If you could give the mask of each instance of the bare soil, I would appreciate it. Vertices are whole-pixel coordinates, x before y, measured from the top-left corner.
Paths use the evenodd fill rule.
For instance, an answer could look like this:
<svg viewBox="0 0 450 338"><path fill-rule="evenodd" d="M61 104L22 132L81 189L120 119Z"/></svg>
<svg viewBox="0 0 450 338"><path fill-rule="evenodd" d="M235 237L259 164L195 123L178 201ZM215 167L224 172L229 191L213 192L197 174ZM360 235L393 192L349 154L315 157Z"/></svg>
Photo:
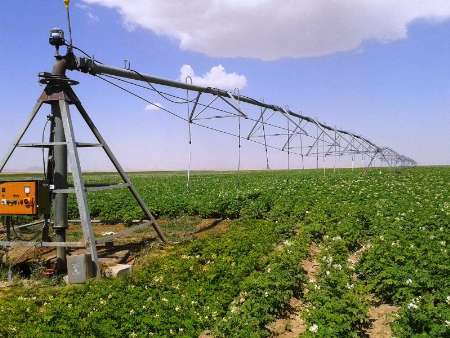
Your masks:
<svg viewBox="0 0 450 338"><path fill-rule="evenodd" d="M394 314L399 311L400 308L392 305L386 304L379 305L374 305L369 308L368 315L369 320L371 324L369 328L364 333L370 338L392 338L392 333L390 325L394 319ZM351 268L354 268L359 262L363 254L371 247L370 243L366 243L360 248L349 256L348 261ZM356 281L357 277L354 273L351 278ZM376 298L371 295L370 298L372 302Z"/></svg>
<svg viewBox="0 0 450 338"><path fill-rule="evenodd" d="M139 230L130 234L122 238L117 238L113 240L114 246L100 245L97 248L101 264L107 266L124 263L133 264L135 259L139 257L138 261L139 265L145 263L144 265L159 257L166 255L172 249L173 245L165 245L164 248L161 247L155 232L150 225L148 229ZM229 229L230 220L212 219L201 219L197 217L187 217L178 219L159 219L158 223L174 243L187 240L194 238L200 238L223 233ZM18 247L12 247L8 253L8 262L14 265L25 265L30 266L34 264L42 264L45 266L53 266L56 261L56 248L50 248ZM93 227L94 232L97 238L121 232L130 228L124 224L109 224L95 223ZM80 224L71 224L67 230L67 241L77 241L82 239L82 233ZM72 248L67 250L71 255L85 253L85 248Z"/></svg>
<svg viewBox="0 0 450 338"><path fill-rule="evenodd" d="M224 233L228 230L231 223L231 220L218 220L214 219L212 220L206 220L204 221L212 222L213 225L207 226L205 227L206 222L202 222L203 224L204 225L200 224L199 227L200 230L197 231L192 235L196 238L202 238L214 235L219 235Z"/></svg>
<svg viewBox="0 0 450 338"><path fill-rule="evenodd" d="M371 326L366 332L369 338L392 338L392 332L390 326L394 319L394 314L399 311L399 307L394 306L386 304L383 304L378 306L370 308L368 315L371 322Z"/></svg>
<svg viewBox="0 0 450 338"><path fill-rule="evenodd" d="M304 308L304 305L302 301L296 298L291 298L289 305L289 312L284 315L283 317L279 318L267 326L273 337L282 338L296 338L307 330L306 324L302 318L301 314ZM320 249L313 241L309 248L308 258L301 262L301 266L306 273L308 280L316 281L316 276L319 270L319 264L317 261L317 257L320 252ZM306 288L302 291L307 292Z"/></svg>

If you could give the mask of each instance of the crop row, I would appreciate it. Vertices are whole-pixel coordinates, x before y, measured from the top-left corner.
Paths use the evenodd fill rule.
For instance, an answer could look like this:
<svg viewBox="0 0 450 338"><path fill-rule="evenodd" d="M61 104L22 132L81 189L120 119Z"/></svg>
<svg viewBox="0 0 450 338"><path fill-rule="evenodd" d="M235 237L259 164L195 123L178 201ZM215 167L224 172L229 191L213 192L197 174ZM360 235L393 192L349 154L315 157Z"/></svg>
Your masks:
<svg viewBox="0 0 450 338"><path fill-rule="evenodd" d="M171 335L194 336L206 329L222 325L217 323L227 317L228 307L246 286L251 286L253 277L271 283L280 284L279 279L288 278L285 290L276 295L280 298L277 308L290 293L289 286L293 285L299 277L299 271L294 269L279 275L256 276L254 271L267 270L268 264L273 264L277 273L276 265L281 264L283 268L290 265L282 262L289 257L283 254L278 257L270 255L276 245L291 237L295 225L289 224L280 224L276 226L266 221L246 221L233 224L228 232L220 237L196 241L183 247L174 248L170 254L154 260L151 264L126 279L94 281L85 286L72 288L64 288L55 293L44 290L38 291L26 289L20 297L0 300L0 335L7 337L16 336L19 331L22 336L68 336L79 335L88 337L113 336L120 337L149 335L166 336ZM253 291L251 287L247 291L250 297L247 301L252 302Z"/></svg>
<svg viewBox="0 0 450 338"><path fill-rule="evenodd" d="M89 336L120 336L144 334L194 336L207 329L219 336L264 336L268 334L265 325L286 309L289 297L302 295L305 276L298 266L311 239L320 244L322 251L319 257L321 268L316 285L310 284L304 301L310 305L304 316L308 324L308 335L324 336L360 334L367 321L367 296L401 308L393 329L397 336L412 336L416 335L444 337L450 333L448 320L450 299L448 253L450 214L450 170L446 168L420 168L400 171L370 170L364 174L344 170L324 175L316 171L293 171L289 173L243 173L238 177L229 174L195 175L190 190L186 190L185 177L174 175L136 175L131 178L152 210L161 216L192 215L239 218L223 236L194 241L177 247L125 280L93 282L80 288L42 291L26 290L18 292L21 298L7 297L0 300L0 335L14 336L14 332L67 336L74 332ZM142 216L126 192L92 194L90 199L93 216L106 220L125 222ZM367 249L356 267L357 282L345 259L364 245ZM88 182L115 182L116 176L94 175L88 177ZM70 210L72 217L76 217L76 209L72 199Z"/></svg>

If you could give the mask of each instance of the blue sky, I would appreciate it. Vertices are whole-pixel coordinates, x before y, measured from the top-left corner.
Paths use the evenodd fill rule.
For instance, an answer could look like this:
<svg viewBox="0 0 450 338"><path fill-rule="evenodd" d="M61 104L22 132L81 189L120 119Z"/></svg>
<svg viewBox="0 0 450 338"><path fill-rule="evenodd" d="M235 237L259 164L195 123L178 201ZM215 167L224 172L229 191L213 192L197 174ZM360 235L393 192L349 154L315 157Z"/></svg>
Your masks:
<svg viewBox="0 0 450 338"><path fill-rule="evenodd" d="M219 64L229 73L234 72L245 76L247 84L241 93L298 110L336 126L357 132L382 145L386 145L416 160L421 164L450 164L450 21L446 19L434 20L419 17L407 23L407 37L386 39L365 39L355 48L335 52L324 49L324 55L312 56L309 50L286 49L283 53L293 53L291 57L281 57L264 54L260 57L239 57L253 52L234 47L246 43L245 39L232 42L236 55L229 56L228 51L209 49L210 45L201 46L195 43L180 46L180 39L163 28L156 33L148 26L137 21L124 23L124 13L108 7L108 1L90 0L91 4L73 0L71 8L74 42L109 65L123 66L123 59L129 59L133 68L162 77L178 79L182 64L189 64L200 76ZM4 154L43 88L37 83L37 72L51 70L53 51L47 42L49 29L55 26L66 28L65 15L61 0L37 0L33 1L5 0L0 11L1 92L0 154ZM124 94L85 74L73 73L68 75L81 83L74 88L120 160L128 170L173 169L185 168L187 160L186 126L160 111L146 111L144 103ZM235 166L236 154L235 141L203 130L194 130L193 153L193 169L230 169ZM17 170L39 168L41 155L35 150L19 150L8 168ZM263 151L243 145L243 168L264 168ZM95 170L108 169L107 161L83 149L84 169ZM36 121L28 137L29 141L39 139L44 122L42 117ZM273 153L273 166L282 168L285 164L280 155ZM77 119L79 139L87 138L88 134ZM294 38L284 42L293 45L298 43Z"/></svg>

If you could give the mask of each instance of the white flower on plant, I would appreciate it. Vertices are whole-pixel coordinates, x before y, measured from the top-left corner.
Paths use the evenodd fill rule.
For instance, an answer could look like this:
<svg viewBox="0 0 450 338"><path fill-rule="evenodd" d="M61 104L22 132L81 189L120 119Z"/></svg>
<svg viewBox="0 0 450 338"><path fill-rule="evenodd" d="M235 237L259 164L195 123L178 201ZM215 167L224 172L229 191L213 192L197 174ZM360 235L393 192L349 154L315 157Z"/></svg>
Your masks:
<svg viewBox="0 0 450 338"><path fill-rule="evenodd" d="M176 313L177 312L180 311L181 307L177 305L175 308Z"/></svg>
<svg viewBox="0 0 450 338"><path fill-rule="evenodd" d="M413 302L412 302L407 305L408 309L412 310L413 309L418 309L418 306Z"/></svg>
<svg viewBox="0 0 450 338"><path fill-rule="evenodd" d="M411 285L413 282L411 278L409 278L406 280L406 284L408 285Z"/></svg>
<svg viewBox="0 0 450 338"><path fill-rule="evenodd" d="M131 315L133 315L135 313L134 309L131 309L129 313Z"/></svg>
<svg viewBox="0 0 450 338"><path fill-rule="evenodd" d="M137 337L137 334L135 332L131 332L129 336L132 337Z"/></svg>
<svg viewBox="0 0 450 338"><path fill-rule="evenodd" d="M154 282L158 283L163 281L164 277L163 279L163 276L157 276L153 278Z"/></svg>
<svg viewBox="0 0 450 338"><path fill-rule="evenodd" d="M445 325L448 327L450 327L450 321L449 320L445 320Z"/></svg>
<svg viewBox="0 0 450 338"><path fill-rule="evenodd" d="M337 270L341 270L342 268L341 264L333 264L333 268Z"/></svg>
<svg viewBox="0 0 450 338"><path fill-rule="evenodd" d="M348 289L353 289L354 288L354 284L351 284L347 282L347 285L346 285Z"/></svg>
<svg viewBox="0 0 450 338"><path fill-rule="evenodd" d="M326 273L327 277L328 276L330 275L330 271L327 270Z"/></svg>
<svg viewBox="0 0 450 338"><path fill-rule="evenodd" d="M446 300L447 304L450 304L450 295L446 297Z"/></svg>
<svg viewBox="0 0 450 338"><path fill-rule="evenodd" d="M164 302L168 302L169 301L165 298L160 299Z"/></svg>
<svg viewBox="0 0 450 338"><path fill-rule="evenodd" d="M445 246L446 245L446 241L440 241L440 245Z"/></svg>
<svg viewBox="0 0 450 338"><path fill-rule="evenodd" d="M333 241L337 241L342 240L341 236L336 236L332 238Z"/></svg>
<svg viewBox="0 0 450 338"><path fill-rule="evenodd" d="M309 329L310 332L315 333L318 331L318 325L316 324L314 324L310 326Z"/></svg>
<svg viewBox="0 0 450 338"><path fill-rule="evenodd" d="M268 297L269 293L266 291L264 294L265 297Z"/></svg>

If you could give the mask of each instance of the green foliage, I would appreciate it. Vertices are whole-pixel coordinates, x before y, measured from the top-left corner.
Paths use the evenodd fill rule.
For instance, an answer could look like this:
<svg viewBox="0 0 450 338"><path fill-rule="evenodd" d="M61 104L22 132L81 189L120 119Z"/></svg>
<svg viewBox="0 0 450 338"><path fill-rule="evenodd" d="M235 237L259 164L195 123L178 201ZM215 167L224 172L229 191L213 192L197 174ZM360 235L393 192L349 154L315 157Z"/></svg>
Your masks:
<svg viewBox="0 0 450 338"><path fill-rule="evenodd" d="M331 238L326 234L322 243L321 255L318 257L320 264L320 272L317 281L311 281L308 287L309 291L306 295L306 299L310 305L305 315L309 328L306 334L308 336L333 337L357 337L367 323L366 315L368 308L368 303L365 298L365 290L363 286L352 279L352 270L349 268L347 260L349 254L345 240L339 235Z"/></svg>
<svg viewBox="0 0 450 338"><path fill-rule="evenodd" d="M238 176L226 173L193 175L190 189L186 190L186 179L183 175L151 174L133 174L132 179L150 209L160 216L187 216L235 218L228 232L219 236L200 239L171 248L126 279L93 281L84 286L74 287L23 289L0 298L0 336L47 337L83 336L90 337L176 336L193 337L208 329L218 336L233 337L261 337L270 335L265 326L288 309L288 301L293 296L301 298L307 309L302 315L309 327L305 335L328 337L360 336L367 321L368 294L372 293L379 300L402 307L392 328L397 337L449 337L450 274L448 253L450 214L450 169L445 167L407 169L396 172L389 170L370 170L364 174L358 171L342 170L324 175L322 171L263 172L242 173ZM108 222L128 222L143 216L126 190L90 194L89 201L93 216ZM316 283L308 282L299 264L305 257L312 239L323 248L319 257L320 271ZM364 244L367 248L354 272L347 261L348 256ZM101 174L86 176L87 183L116 183L118 176ZM77 218L75 203L70 200L70 217ZM305 285L310 292L303 295Z"/></svg>

